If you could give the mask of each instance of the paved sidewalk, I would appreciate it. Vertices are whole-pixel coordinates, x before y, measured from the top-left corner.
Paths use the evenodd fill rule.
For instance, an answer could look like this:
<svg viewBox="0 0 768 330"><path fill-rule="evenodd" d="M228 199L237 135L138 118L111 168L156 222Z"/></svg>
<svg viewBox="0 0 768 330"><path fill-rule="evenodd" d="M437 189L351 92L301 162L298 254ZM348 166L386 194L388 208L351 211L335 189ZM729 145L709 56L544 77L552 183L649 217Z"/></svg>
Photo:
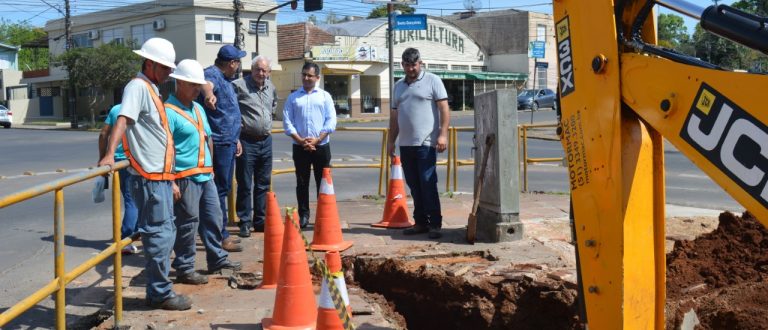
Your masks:
<svg viewBox="0 0 768 330"><path fill-rule="evenodd" d="M369 227L371 223L379 222L383 211L383 200L364 199L337 202L345 240L352 240L355 244L341 255L343 256L378 255L389 257L423 255L435 255L474 251L489 251L500 258L493 264L503 267L513 264L532 263L545 264L551 269L564 269L566 274L574 274L575 261L570 240L568 216L569 203L567 195L521 194L521 220L524 225L524 240L495 244L480 243L473 245L466 244L464 229L472 203L471 195L457 195L441 198L444 217L444 236L439 241L427 239L426 235L403 236L401 231ZM271 316L276 290L257 290L235 289L228 286L228 276L211 276L209 284L201 286L174 284L176 292L190 295L194 302L192 311L172 312L147 309L144 304L144 278L140 274L143 263L143 255L126 256L123 282L125 289L123 325L136 329L258 329L262 318ZM351 287L350 292L352 309L355 313L353 321L359 329L397 329L383 314L379 305L358 289ZM243 241L244 252L230 254L231 259L244 262L242 273L259 273L262 269L263 234L258 233ZM693 215L711 217L718 215L718 211L667 206L670 216ZM202 247L198 242L197 269L206 269ZM98 329L109 329L115 322L110 317ZM311 242L312 236L311 227L303 232ZM316 295L320 285L315 277ZM564 276L573 281L576 276Z"/></svg>

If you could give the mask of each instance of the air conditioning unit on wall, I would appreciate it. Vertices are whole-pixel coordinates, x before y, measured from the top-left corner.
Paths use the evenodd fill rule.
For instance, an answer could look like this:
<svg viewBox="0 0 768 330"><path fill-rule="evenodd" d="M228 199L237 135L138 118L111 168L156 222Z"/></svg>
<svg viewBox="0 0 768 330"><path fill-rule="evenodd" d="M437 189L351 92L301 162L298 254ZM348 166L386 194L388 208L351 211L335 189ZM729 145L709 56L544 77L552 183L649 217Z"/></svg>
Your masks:
<svg viewBox="0 0 768 330"><path fill-rule="evenodd" d="M89 31L88 32L88 38L92 40L95 40L99 38L99 30L91 30Z"/></svg>
<svg viewBox="0 0 768 330"><path fill-rule="evenodd" d="M158 19L153 22L153 29L156 30L161 30L165 29L165 20L163 19Z"/></svg>

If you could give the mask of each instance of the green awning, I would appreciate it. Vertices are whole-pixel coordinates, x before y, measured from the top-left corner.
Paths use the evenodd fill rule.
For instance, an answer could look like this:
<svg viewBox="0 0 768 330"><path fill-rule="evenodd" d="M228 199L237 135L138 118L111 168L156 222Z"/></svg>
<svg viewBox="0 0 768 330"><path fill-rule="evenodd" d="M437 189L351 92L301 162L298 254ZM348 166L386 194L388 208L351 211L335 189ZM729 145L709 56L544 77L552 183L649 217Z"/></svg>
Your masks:
<svg viewBox="0 0 768 330"><path fill-rule="evenodd" d="M442 79L451 80L500 80L519 81L523 81L527 79L528 75L524 73L487 72L473 72L451 71L428 71L435 74ZM400 70L395 70L394 75L395 78L400 78L404 77L404 71Z"/></svg>

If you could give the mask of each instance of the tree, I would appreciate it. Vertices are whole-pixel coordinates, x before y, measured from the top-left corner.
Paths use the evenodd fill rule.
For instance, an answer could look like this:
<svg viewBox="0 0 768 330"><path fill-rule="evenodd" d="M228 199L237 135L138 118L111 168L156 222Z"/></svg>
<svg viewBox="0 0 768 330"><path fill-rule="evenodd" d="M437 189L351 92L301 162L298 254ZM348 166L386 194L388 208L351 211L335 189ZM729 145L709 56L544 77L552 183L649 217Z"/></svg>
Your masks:
<svg viewBox="0 0 768 330"><path fill-rule="evenodd" d="M140 68L140 58L133 53L130 47L115 43L111 43L95 48L75 48L57 57L57 61L61 61L66 68L76 89L81 91L85 90L89 97L88 107L91 119L91 125L95 127L96 104L104 100L107 93L111 93L117 88L124 86L135 74Z"/></svg>
<svg viewBox="0 0 768 330"><path fill-rule="evenodd" d="M689 37L682 17L672 14L660 14L658 17L658 35L659 45L669 48L676 49L681 45L689 41Z"/></svg>
<svg viewBox="0 0 768 330"><path fill-rule="evenodd" d="M388 13L387 9L387 5L382 5L373 9L369 14L367 18L378 18L382 17L386 18ZM395 4L392 10L399 10L403 14L411 14L415 12L415 8L412 7L405 4Z"/></svg>
<svg viewBox="0 0 768 330"><path fill-rule="evenodd" d="M21 46L42 39L46 40L47 45L46 33L42 28L29 25L29 23L11 23L8 19L0 18L0 43L15 46ZM47 49L31 48L27 48L21 47L19 54L19 61L18 66L21 71L42 69L48 67L49 59Z"/></svg>

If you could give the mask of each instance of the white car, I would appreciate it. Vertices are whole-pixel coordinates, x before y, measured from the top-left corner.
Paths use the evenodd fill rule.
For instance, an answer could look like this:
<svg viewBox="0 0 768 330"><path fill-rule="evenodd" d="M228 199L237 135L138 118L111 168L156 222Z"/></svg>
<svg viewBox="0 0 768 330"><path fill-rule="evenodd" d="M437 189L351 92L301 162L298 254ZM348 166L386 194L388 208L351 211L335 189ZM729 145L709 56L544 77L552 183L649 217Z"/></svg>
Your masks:
<svg viewBox="0 0 768 330"><path fill-rule="evenodd" d="M1 125L5 128L11 128L12 122L12 112L4 106L0 105L0 125Z"/></svg>

